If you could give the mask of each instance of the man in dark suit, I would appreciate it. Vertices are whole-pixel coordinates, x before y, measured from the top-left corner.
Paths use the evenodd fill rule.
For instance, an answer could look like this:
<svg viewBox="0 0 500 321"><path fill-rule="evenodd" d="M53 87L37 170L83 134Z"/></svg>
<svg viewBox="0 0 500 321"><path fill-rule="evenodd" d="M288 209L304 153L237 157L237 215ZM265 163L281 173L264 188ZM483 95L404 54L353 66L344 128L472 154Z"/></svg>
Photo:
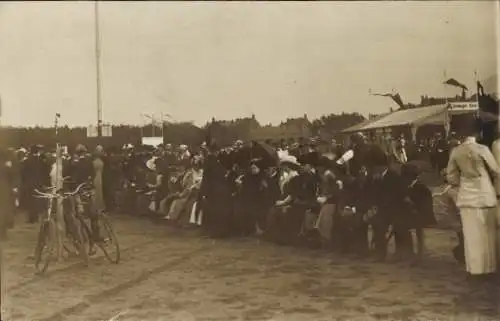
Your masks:
<svg viewBox="0 0 500 321"><path fill-rule="evenodd" d="M377 260L385 260L387 253L387 234L390 224L395 228L394 236L396 243L396 249L397 255L402 255L411 239L411 236L407 230L399 229L396 223L407 207L405 200L407 197L406 188L399 174L391 168L389 168L389 162L386 155L382 149L372 148L366 155L368 171L370 177L366 184L366 195L368 203L372 205L372 212L368 216L372 216L374 211L377 213L371 218L370 223L374 231L374 239L376 255Z"/></svg>
<svg viewBox="0 0 500 321"><path fill-rule="evenodd" d="M439 134L437 137L435 145L433 151L435 164L432 165L436 166L437 172L441 172L447 165L450 153L448 141L445 139Z"/></svg>
<svg viewBox="0 0 500 321"><path fill-rule="evenodd" d="M408 196L411 201L410 210L405 212L400 216L399 227L403 230L415 229L418 242L418 259L421 259L424 251L424 234L423 229L436 224L436 219L434 214L432 193L426 185L419 181L420 170L417 167L410 164L404 164L401 170L401 176L408 190ZM413 243L410 237L408 245L408 251L413 255Z"/></svg>
<svg viewBox="0 0 500 321"><path fill-rule="evenodd" d="M1 203L0 212L0 241L4 240L7 235L7 230L12 224L13 217L14 211L14 198L13 189L15 186L15 180L11 158L8 152L4 149L0 149L0 205Z"/></svg>
<svg viewBox="0 0 500 321"><path fill-rule="evenodd" d="M37 223L39 215L43 210L44 206L43 200L34 197L34 189L41 189L45 186L50 186L50 166L41 158L41 146L33 146L30 151L30 154L24 163L22 178L23 184L26 189L27 197L28 223Z"/></svg>

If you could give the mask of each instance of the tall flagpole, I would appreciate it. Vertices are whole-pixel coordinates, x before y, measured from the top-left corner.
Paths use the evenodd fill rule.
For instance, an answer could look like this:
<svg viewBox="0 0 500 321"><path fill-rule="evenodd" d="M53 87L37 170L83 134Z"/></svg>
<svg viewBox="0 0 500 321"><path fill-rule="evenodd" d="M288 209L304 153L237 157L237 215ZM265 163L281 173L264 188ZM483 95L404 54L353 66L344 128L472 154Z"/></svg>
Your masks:
<svg viewBox="0 0 500 321"><path fill-rule="evenodd" d="M94 1L95 17L95 45L96 67L96 85L97 107L97 125L98 137L102 137L102 116L101 83L100 57L101 50L100 41L99 15L98 1Z"/></svg>

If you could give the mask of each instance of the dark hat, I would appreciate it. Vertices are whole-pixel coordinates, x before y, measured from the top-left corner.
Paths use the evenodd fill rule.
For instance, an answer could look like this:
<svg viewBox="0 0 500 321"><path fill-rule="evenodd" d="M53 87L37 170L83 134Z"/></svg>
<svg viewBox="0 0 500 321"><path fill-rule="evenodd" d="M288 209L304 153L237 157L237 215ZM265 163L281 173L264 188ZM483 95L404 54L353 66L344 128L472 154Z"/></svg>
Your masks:
<svg viewBox="0 0 500 321"><path fill-rule="evenodd" d="M323 155L319 157L318 162L318 166L321 166L326 168L331 169L335 168L337 166L336 161L326 156Z"/></svg>
<svg viewBox="0 0 500 321"><path fill-rule="evenodd" d="M255 165L260 168L263 168L264 163L262 158L254 158L250 160L250 166L253 165Z"/></svg>
<svg viewBox="0 0 500 321"><path fill-rule="evenodd" d="M319 153L317 152L311 152L302 155L298 157L297 161L301 164L304 165L309 164L307 165L317 166L319 165L320 157Z"/></svg>
<svg viewBox="0 0 500 321"><path fill-rule="evenodd" d="M408 164L404 164L401 168L401 176L413 179L417 178L420 174L421 171L419 167L415 165L406 163Z"/></svg>
<svg viewBox="0 0 500 321"><path fill-rule="evenodd" d="M35 154L41 151L42 147L41 149L41 145L33 145L32 147L31 145L30 152L31 154Z"/></svg>

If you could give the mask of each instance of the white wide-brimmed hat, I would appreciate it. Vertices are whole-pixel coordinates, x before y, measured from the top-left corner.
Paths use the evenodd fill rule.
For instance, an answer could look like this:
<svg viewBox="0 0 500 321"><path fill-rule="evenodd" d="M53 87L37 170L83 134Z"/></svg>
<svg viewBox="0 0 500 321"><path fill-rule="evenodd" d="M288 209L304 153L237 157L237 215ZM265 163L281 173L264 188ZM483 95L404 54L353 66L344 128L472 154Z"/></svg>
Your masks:
<svg viewBox="0 0 500 321"><path fill-rule="evenodd" d="M349 150L343 154L337 161L336 163L339 165L343 165L350 161L354 156L354 154L353 150Z"/></svg>
<svg viewBox="0 0 500 321"><path fill-rule="evenodd" d="M146 162L146 167L152 171L156 171L156 163L157 157L153 157Z"/></svg>
<svg viewBox="0 0 500 321"><path fill-rule="evenodd" d="M301 167L300 163L298 162L296 157L292 155L291 155L286 151L280 151L279 153L278 151L279 162L280 160L280 165L284 166L288 166L292 168L297 168Z"/></svg>

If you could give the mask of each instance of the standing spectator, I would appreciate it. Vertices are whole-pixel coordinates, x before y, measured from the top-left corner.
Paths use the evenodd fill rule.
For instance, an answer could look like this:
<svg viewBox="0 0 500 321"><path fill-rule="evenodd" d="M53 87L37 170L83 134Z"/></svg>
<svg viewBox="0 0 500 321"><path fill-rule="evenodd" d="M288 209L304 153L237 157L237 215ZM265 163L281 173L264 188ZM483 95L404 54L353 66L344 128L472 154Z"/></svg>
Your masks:
<svg viewBox="0 0 500 321"><path fill-rule="evenodd" d="M497 250L497 264L500 264L500 192L499 194L500 188L500 179L496 178L494 184L495 182L495 187L497 195ZM497 137L497 138L492 144L492 151L495 158L498 164L500 164L500 137ZM497 135L498 136L498 132Z"/></svg>
<svg viewBox="0 0 500 321"><path fill-rule="evenodd" d="M33 146L30 151L30 154L24 164L22 175L23 188L25 188L28 214L28 222L32 224L38 222L39 214L43 211L44 205L43 200L34 197L34 189L41 189L45 186L49 186L49 176L50 168L48 164L41 159L41 146Z"/></svg>
<svg viewBox="0 0 500 321"><path fill-rule="evenodd" d="M496 252L496 210L498 193L491 181L489 173L497 179L500 175L500 169L488 147L478 144L476 140L479 130L477 124L472 122L462 129L467 136L462 144L452 151L447 168L447 179L450 184L459 187L457 198L457 206L460 210L463 228L465 252L466 269L469 274L480 279L486 279L497 271Z"/></svg>
<svg viewBox="0 0 500 321"><path fill-rule="evenodd" d="M447 165L449 157L449 151L450 153L449 146L447 140L443 138L441 134L438 134L436 139L434 148L433 153L435 154L434 158L435 160L435 164L434 164L438 172L440 172L447 167Z"/></svg>
<svg viewBox="0 0 500 321"><path fill-rule="evenodd" d="M8 154L8 152L2 149L0 152L0 204L2 204L0 211L0 241L5 239L7 235L7 230L11 224L13 216L14 210L14 204L13 191L14 185L12 167L12 163Z"/></svg>
<svg viewBox="0 0 500 321"><path fill-rule="evenodd" d="M97 218L98 214L106 209L104 194L104 188L105 157L104 150L102 146L98 145L94 152L92 164L93 166L93 174L92 178L93 186L92 200L91 221L92 234L95 240L99 240L99 230Z"/></svg>
<svg viewBox="0 0 500 321"><path fill-rule="evenodd" d="M406 146L406 141L402 134L396 142L395 140L393 151L392 149L393 155L392 155L395 159L396 163L401 165L406 163L408 160Z"/></svg>
<svg viewBox="0 0 500 321"><path fill-rule="evenodd" d="M20 204L20 196L21 174L21 165L18 157L15 150L10 150L6 164L9 170L9 174L12 187L12 197L13 197L12 201L14 202L13 209L7 223L7 227L10 228L14 227L14 216L16 211Z"/></svg>

